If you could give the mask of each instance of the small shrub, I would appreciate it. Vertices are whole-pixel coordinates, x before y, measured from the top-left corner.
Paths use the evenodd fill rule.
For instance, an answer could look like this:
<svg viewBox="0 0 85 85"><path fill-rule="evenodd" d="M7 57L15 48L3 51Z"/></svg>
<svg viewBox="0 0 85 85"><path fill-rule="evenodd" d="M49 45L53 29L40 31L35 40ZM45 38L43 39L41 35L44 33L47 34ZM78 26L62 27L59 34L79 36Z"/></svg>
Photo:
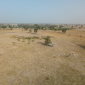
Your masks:
<svg viewBox="0 0 85 85"><path fill-rule="evenodd" d="M31 37L28 37L28 44L30 44Z"/></svg>
<svg viewBox="0 0 85 85"><path fill-rule="evenodd" d="M57 29L53 29L56 31L57 31Z"/></svg>
<svg viewBox="0 0 85 85"><path fill-rule="evenodd" d="M34 42L34 40L31 41Z"/></svg>
<svg viewBox="0 0 85 85"><path fill-rule="evenodd" d="M68 57L70 56L66 54L66 55L63 56Z"/></svg>
<svg viewBox="0 0 85 85"><path fill-rule="evenodd" d="M14 46L15 44L15 42L11 42L13 43Z"/></svg>
<svg viewBox="0 0 85 85"><path fill-rule="evenodd" d="M19 36L17 40L20 41L20 37Z"/></svg>
<svg viewBox="0 0 85 85"><path fill-rule="evenodd" d="M25 38L24 37L22 42L25 42Z"/></svg>

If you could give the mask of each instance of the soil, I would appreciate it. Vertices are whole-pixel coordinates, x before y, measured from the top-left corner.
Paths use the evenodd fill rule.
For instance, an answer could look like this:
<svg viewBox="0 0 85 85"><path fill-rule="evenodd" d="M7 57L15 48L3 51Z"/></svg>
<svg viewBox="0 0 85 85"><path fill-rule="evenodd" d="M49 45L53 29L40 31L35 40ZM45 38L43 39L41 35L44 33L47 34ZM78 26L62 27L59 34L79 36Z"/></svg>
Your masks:
<svg viewBox="0 0 85 85"><path fill-rule="evenodd" d="M21 29L15 29L11 30L0 30L0 85L85 85L85 31L83 30L79 30L75 29L73 30L69 30L65 33L63 33L60 31L55 31L49 30L43 31L45 30L40 30L36 33L35 34L32 30L32 33L29 33L29 31L23 31L23 33ZM20 39L20 41L17 40L14 36L20 37L18 36L31 37L36 36L41 38L43 36L53 36L51 39L53 47L49 46L47 46L43 43L45 42L44 39L34 39L33 43L31 39L30 44L28 44L28 40L26 38L24 42L23 41L22 43L23 39Z"/></svg>

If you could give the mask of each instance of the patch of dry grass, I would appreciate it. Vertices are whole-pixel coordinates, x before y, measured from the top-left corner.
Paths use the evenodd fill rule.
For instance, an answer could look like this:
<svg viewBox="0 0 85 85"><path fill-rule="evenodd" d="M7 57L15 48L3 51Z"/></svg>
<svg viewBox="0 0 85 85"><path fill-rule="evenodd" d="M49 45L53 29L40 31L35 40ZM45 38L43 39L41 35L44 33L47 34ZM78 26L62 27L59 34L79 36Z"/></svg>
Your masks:
<svg viewBox="0 0 85 85"><path fill-rule="evenodd" d="M79 33L79 31L73 31L70 30L66 32L67 34L64 34L58 33L54 31L48 31L50 30L43 31L39 30L37 34L27 33L27 31L23 31L23 34L21 30L11 30L13 31L8 30L2 31L4 30L0 30L0 70L0 85L22 85L20 84L27 85L84 85L85 81L84 82L85 76L85 48L84 50L85 43L85 39L81 37L72 36L68 37L68 34L70 32L74 32L75 34ZM52 42L54 46L54 47L45 46L43 43L44 43L43 37L44 38L47 36L51 36ZM70 56L66 57L64 56L71 53L74 53L75 56ZM30 38L31 36L31 42L28 46L28 37ZM15 45L14 47L13 43L11 42L15 42ZM23 39L25 39L25 42L22 42ZM80 35L82 33L80 30ZM20 41L20 42L17 40L18 38ZM83 33L82 36L84 36ZM10 32L12 33L9 33ZM10 38L11 37L13 38ZM79 43L76 43L77 42Z"/></svg>

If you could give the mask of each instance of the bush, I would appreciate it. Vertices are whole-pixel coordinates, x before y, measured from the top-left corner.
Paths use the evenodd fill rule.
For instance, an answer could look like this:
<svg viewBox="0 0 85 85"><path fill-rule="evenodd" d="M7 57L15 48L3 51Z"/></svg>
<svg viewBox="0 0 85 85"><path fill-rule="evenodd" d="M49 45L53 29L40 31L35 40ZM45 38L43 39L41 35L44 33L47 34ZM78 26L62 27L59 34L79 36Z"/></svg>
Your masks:
<svg viewBox="0 0 85 85"><path fill-rule="evenodd" d="M56 31L57 31L57 29L53 29Z"/></svg>
<svg viewBox="0 0 85 85"><path fill-rule="evenodd" d="M63 31L62 32L64 33L68 30L66 28L61 30Z"/></svg>
<svg viewBox="0 0 85 85"><path fill-rule="evenodd" d="M15 42L11 42L13 43L14 46L15 44Z"/></svg>
<svg viewBox="0 0 85 85"><path fill-rule="evenodd" d="M25 42L25 37L23 37L23 41L21 42Z"/></svg>
<svg viewBox="0 0 85 85"><path fill-rule="evenodd" d="M13 28L10 24L9 27L11 31Z"/></svg>
<svg viewBox="0 0 85 85"><path fill-rule="evenodd" d="M51 36L46 36L48 37L44 38L45 39L45 43L48 47L48 44L52 43L50 37Z"/></svg>
<svg viewBox="0 0 85 85"><path fill-rule="evenodd" d="M31 37L28 37L28 44L30 44Z"/></svg>

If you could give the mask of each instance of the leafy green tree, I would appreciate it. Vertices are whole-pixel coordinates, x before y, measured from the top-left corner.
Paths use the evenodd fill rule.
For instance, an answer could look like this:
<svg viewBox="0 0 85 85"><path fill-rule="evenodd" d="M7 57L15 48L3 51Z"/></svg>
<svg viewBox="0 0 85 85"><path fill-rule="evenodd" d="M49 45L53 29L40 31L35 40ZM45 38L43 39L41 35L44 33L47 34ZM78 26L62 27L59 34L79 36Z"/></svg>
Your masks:
<svg viewBox="0 0 85 85"><path fill-rule="evenodd" d="M64 26L60 25L59 28L62 28Z"/></svg>
<svg viewBox="0 0 85 85"><path fill-rule="evenodd" d="M70 27L73 29L73 26Z"/></svg>
<svg viewBox="0 0 85 85"><path fill-rule="evenodd" d="M34 28L34 32L37 33L38 29L36 28Z"/></svg>
<svg viewBox="0 0 85 85"><path fill-rule="evenodd" d="M40 29L40 26L38 24L34 24L34 28Z"/></svg>
<svg viewBox="0 0 85 85"><path fill-rule="evenodd" d="M13 27L10 25L9 26L9 27L12 31Z"/></svg>
<svg viewBox="0 0 85 85"><path fill-rule="evenodd" d="M62 30L63 34L64 33L68 30L65 28L63 29Z"/></svg>
<svg viewBox="0 0 85 85"><path fill-rule="evenodd" d="M54 30L55 27L54 26L50 26L49 28L50 30Z"/></svg>
<svg viewBox="0 0 85 85"><path fill-rule="evenodd" d="M25 25L22 27L26 30L28 30L29 27L26 25Z"/></svg>
<svg viewBox="0 0 85 85"><path fill-rule="evenodd" d="M46 29L47 28L43 29L46 30Z"/></svg>
<svg viewBox="0 0 85 85"><path fill-rule="evenodd" d="M56 27L54 30L57 31Z"/></svg>
<svg viewBox="0 0 85 85"><path fill-rule="evenodd" d="M43 30L43 27L40 28Z"/></svg>
<svg viewBox="0 0 85 85"><path fill-rule="evenodd" d="M48 47L48 44L52 43L50 37L51 36L46 36L48 37L44 38L46 46L47 45Z"/></svg>
<svg viewBox="0 0 85 85"><path fill-rule="evenodd" d="M4 30L8 27L7 26L2 25L2 27Z"/></svg>

